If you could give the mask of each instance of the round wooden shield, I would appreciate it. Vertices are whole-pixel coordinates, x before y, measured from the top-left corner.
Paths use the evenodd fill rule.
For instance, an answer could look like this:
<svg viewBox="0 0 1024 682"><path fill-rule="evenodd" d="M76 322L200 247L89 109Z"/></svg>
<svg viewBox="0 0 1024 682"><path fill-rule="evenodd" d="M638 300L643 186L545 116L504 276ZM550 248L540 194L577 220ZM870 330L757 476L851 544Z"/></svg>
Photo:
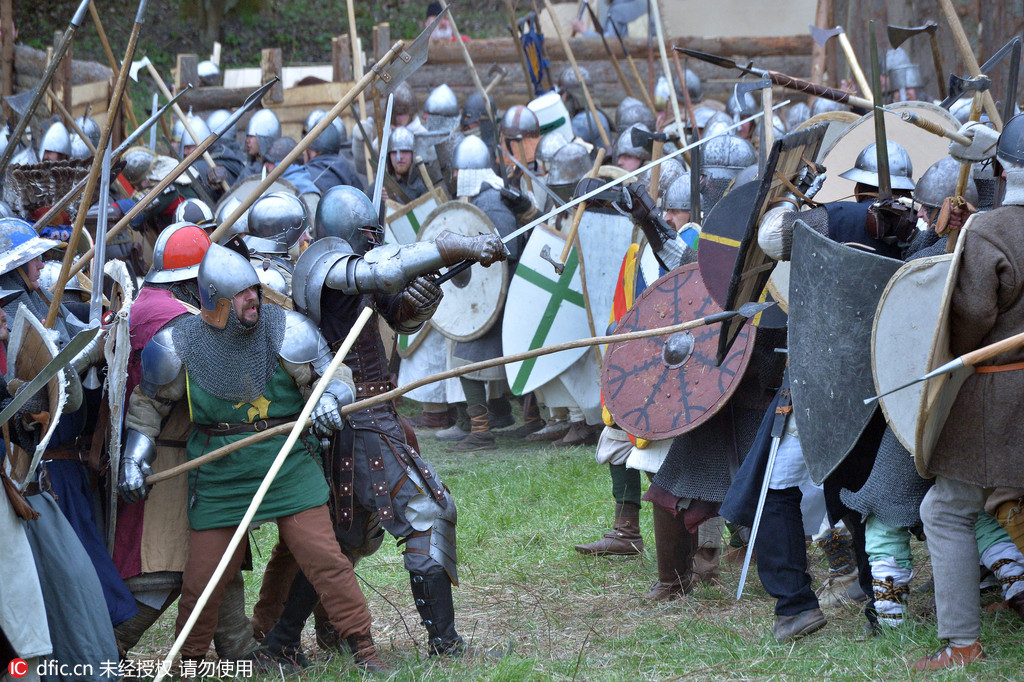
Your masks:
<svg viewBox="0 0 1024 682"><path fill-rule="evenodd" d="M821 113L811 117L796 128L796 130L802 130L821 123L826 123L828 127L823 138L817 157L815 161L820 162L826 150L830 149L835 141L839 137L854 123L861 117L849 111L831 111Z"/></svg>
<svg viewBox="0 0 1024 682"><path fill-rule="evenodd" d="M827 169L827 178L814 200L823 203L852 199L855 182L840 177L841 173L853 168L857 157L864 148L875 142L874 119L870 112L854 123L826 150L823 145L820 161ZM884 115L887 141L899 143L911 157L914 182L933 164L947 155L948 141L902 120L899 114L886 111ZM947 129L957 130L961 124L946 110L928 102L902 102L887 106L897 112L908 110Z"/></svg>
<svg viewBox="0 0 1024 682"><path fill-rule="evenodd" d="M443 299L431 319L432 325L447 337L456 341L469 341L480 337L490 329L502 314L508 286L507 264L502 262L485 267L477 263L467 270L442 284ZM418 234L418 241L430 241L444 230L469 236L497 232L486 214L477 207L462 201L450 201L435 208L427 218Z"/></svg>
<svg viewBox="0 0 1024 682"><path fill-rule="evenodd" d="M618 426L634 436L650 440L670 438L689 431L703 423L723 407L738 386L748 364L756 330L744 325L722 366L715 366L720 324L713 324L670 335L609 344L603 365L602 388L605 404ZM634 306L620 320L615 333L623 333L672 325L710 315L722 311L705 288L696 264L690 264L675 270L654 282L639 296Z"/></svg>
<svg viewBox="0 0 1024 682"><path fill-rule="evenodd" d="M790 269L791 265L789 261L780 261L774 266L766 288L771 297L777 302L779 308L788 315L789 309L788 301L789 295L789 285Z"/></svg>
<svg viewBox="0 0 1024 682"><path fill-rule="evenodd" d="M952 253L910 261L899 268L887 284L879 301L874 320L871 343L872 366L875 388L878 395L904 385L926 373L933 337L943 304L943 293L949 272ZM915 450L915 442L920 403L924 385L922 381L880 398L880 403L888 423L899 440L912 455Z"/></svg>
<svg viewBox="0 0 1024 682"><path fill-rule="evenodd" d="M701 229L697 250L700 275L716 304L725 305L742 241L750 216L755 208L759 192L759 182L750 182L731 190L718 202L705 219ZM786 313L776 305L758 314L754 322L755 326L763 326L767 328L784 328L787 322ZM761 293L760 300L772 300L766 290Z"/></svg>

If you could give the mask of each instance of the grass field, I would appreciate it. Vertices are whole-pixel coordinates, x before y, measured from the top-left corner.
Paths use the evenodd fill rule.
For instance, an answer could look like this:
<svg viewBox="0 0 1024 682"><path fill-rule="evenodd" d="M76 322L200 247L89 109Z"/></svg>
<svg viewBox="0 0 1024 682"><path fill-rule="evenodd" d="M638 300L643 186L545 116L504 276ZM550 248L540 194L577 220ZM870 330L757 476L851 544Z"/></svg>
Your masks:
<svg viewBox="0 0 1024 682"><path fill-rule="evenodd" d="M460 587L456 588L457 627L472 644L507 652L503 658L480 657L459 661L431 659L423 655L424 632L413 605L399 550L388 535L382 548L356 568L374 618L374 636L383 661L393 668L394 680L641 680L708 679L940 679L1024 680L1024 625L1009 611L983 615L983 641L990 659L962 671L916 676L908 663L938 647L930 594L912 590L931 578L925 550L917 543L918 573L912 584L911 609L914 624L873 639L863 635L860 608L842 606L826 610L829 626L794 644L778 645L771 636L773 602L753 577L742 602L734 601L740 566L724 564L722 587L699 587L684 600L654 605L643 598L656 576L650 509L645 505L640 517L646 548L640 558L587 558L575 552L572 545L598 538L607 528L613 514L608 472L594 463L593 448L547 448L499 435L497 451L452 455L427 432L421 432L421 448L453 492L458 505ZM345 657L319 654L298 680L360 679ZM173 607L132 653L141 660L167 653L173 638ZM257 562L262 568L277 537L272 524L256 532ZM258 592L260 571L247 574L247 601L250 611ZM816 547L810 551L817 585L828 571ZM312 625L307 626L307 648L313 648ZM983 605L997 600L987 595Z"/></svg>

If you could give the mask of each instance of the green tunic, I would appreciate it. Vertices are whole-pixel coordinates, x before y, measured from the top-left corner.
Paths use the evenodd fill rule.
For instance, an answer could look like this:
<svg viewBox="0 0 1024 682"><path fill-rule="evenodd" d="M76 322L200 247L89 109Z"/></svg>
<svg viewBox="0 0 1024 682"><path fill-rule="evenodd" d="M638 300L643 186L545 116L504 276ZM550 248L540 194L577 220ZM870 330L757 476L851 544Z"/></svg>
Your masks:
<svg viewBox="0 0 1024 682"><path fill-rule="evenodd" d="M287 436L280 435L249 446L189 472L188 515L191 528L198 530L232 526L239 523ZM250 403L231 404L210 394L186 376L191 421L196 424L236 423L297 416L305 403L291 375L280 365L266 386L264 395ZM328 498L328 487L317 457L319 446L315 438L309 436L296 442L254 516L254 520L265 520L293 514L325 504ZM194 428L187 442L187 453L190 460L252 434L212 436Z"/></svg>

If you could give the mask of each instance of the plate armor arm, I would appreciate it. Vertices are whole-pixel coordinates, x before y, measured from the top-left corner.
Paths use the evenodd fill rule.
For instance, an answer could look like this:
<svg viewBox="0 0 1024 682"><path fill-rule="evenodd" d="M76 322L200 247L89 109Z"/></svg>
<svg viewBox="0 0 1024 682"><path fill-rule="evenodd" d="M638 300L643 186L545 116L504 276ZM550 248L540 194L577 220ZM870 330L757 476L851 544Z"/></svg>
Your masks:
<svg viewBox="0 0 1024 682"><path fill-rule="evenodd" d="M314 380L323 376L333 359L333 355L325 339L313 321L300 313L287 310L284 339L280 352L283 366L304 394L308 394ZM343 427L344 423L340 410L345 405L353 402L355 393L352 372L347 366L341 365L334 373L311 415L317 435L324 436Z"/></svg>

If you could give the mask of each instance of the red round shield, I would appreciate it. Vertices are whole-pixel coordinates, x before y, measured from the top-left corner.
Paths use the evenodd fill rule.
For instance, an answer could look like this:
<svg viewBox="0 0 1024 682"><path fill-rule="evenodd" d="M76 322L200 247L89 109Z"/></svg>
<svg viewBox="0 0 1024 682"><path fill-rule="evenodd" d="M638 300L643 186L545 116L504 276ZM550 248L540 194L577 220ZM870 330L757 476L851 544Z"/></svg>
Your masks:
<svg viewBox="0 0 1024 682"><path fill-rule="evenodd" d="M724 406L739 384L748 364L756 332L749 324L744 326L721 366L715 366L720 322L666 337L662 336L609 344L602 369L602 391L605 404L618 426L633 436L651 440L670 438L687 432L703 423ZM674 325L721 312L702 281L697 264L693 263L674 270L651 284L638 298L634 306L619 321L616 334Z"/></svg>

